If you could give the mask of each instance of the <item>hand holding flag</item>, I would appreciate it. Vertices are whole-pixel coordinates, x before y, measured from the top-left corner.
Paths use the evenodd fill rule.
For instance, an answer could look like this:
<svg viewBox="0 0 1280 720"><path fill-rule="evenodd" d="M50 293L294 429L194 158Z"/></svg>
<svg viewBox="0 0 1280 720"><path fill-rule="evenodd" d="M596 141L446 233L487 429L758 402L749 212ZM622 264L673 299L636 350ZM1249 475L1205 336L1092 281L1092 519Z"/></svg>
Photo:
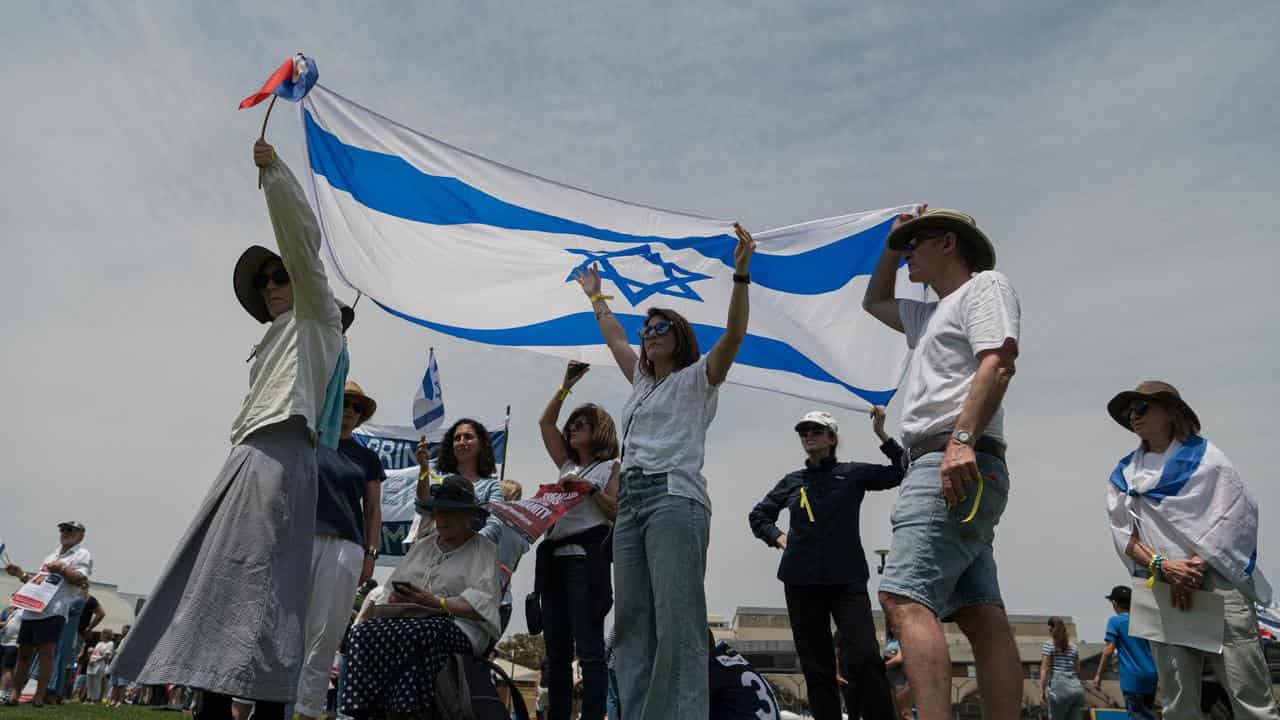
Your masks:
<svg viewBox="0 0 1280 720"><path fill-rule="evenodd" d="M428 366L421 382L416 390L411 412L415 428L419 431L437 427L444 421L444 405L441 389L439 372L433 348L429 352Z"/></svg>
<svg viewBox="0 0 1280 720"><path fill-rule="evenodd" d="M245 109L256 105L270 96L272 100L264 117L259 140L265 139L265 130L276 99L280 97L293 102L299 102L316 83L318 79L318 68L315 62L300 52L280 65L268 78L259 91L245 98L239 105L239 109ZM261 188L261 164L258 187Z"/></svg>

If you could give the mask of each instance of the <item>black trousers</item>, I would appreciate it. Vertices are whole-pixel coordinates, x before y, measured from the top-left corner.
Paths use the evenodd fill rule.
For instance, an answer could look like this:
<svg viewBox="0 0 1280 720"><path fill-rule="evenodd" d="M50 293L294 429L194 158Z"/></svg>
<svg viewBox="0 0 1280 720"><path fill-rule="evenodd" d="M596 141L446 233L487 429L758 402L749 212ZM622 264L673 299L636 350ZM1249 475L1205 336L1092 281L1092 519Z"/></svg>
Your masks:
<svg viewBox="0 0 1280 720"><path fill-rule="evenodd" d="M785 584L785 594L795 645L807 686L810 708L816 720L841 720L840 692L837 685L835 647L830 626L833 618L840 637L840 653L845 680L844 696L850 719L861 717L865 720L892 720L895 716L893 702L876 634L868 592L863 585L797 585Z"/></svg>
<svg viewBox="0 0 1280 720"><path fill-rule="evenodd" d="M232 698L227 695L205 691L194 715L194 720L229 720L232 716L231 710ZM284 716L286 704L279 702L255 701L255 706L252 716L252 720L285 720Z"/></svg>
<svg viewBox="0 0 1280 720"><path fill-rule="evenodd" d="M544 636L548 669L548 720L569 720L572 714L573 690L572 662L576 654L582 673L582 699L581 718L604 718L608 679L605 663L604 632L604 618L593 618L587 562L583 557L553 556L549 590L542 596Z"/></svg>

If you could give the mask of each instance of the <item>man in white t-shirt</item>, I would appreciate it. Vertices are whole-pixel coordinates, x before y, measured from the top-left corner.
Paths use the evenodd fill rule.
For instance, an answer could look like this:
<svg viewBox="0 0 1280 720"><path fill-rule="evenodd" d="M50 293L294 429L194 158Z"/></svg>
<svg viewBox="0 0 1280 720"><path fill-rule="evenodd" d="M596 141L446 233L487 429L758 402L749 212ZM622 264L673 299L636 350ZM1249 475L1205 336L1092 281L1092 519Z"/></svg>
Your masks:
<svg viewBox="0 0 1280 720"><path fill-rule="evenodd" d="M941 622L955 620L973 645L986 718L1016 718L1019 714L1023 673L1001 597L993 553L994 529L1006 505L1009 485L1001 402L1014 373L1018 348L1020 315L1018 299L1005 275L995 272L995 249L971 216L947 209L896 218L864 297L863 307L883 323L905 335L912 352L903 388L902 433L910 465L892 516L893 539L880 586L879 599L898 635L921 720L950 719L950 660ZM926 283L940 299L934 303L896 298L895 281L903 258L911 281Z"/></svg>
<svg viewBox="0 0 1280 720"><path fill-rule="evenodd" d="M88 550L81 545L85 534L85 526L75 520L58 523L60 546L46 557L36 574L28 573L14 563L6 566L5 571L25 583L35 578L46 587L53 584L57 588L41 610L25 609L19 636L19 652L14 677L15 687L20 690L27 682L33 661L38 658L37 689L32 701L33 706L40 707L44 705L45 695L54 667L54 652L67 620L68 607L80 593L80 587L87 587L92 570L92 559Z"/></svg>

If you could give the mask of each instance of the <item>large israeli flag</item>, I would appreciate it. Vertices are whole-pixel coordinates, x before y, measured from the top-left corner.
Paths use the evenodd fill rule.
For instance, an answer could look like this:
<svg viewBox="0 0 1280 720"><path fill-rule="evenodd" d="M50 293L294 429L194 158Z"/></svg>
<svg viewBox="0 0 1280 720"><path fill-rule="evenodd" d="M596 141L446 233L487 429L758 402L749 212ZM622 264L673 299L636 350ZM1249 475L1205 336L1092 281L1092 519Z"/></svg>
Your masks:
<svg viewBox="0 0 1280 720"><path fill-rule="evenodd" d="M618 319L633 338L649 306L670 307L691 320L704 353L722 335L732 286L734 238L732 222L651 208L606 197L532 175L471 154L397 124L318 85L303 101L302 114L318 212L335 271L348 283L394 315L442 333L484 344L513 347L599 364L613 364L588 302L571 275L577 268L596 263ZM894 217L916 205L850 214L754 234L759 246L752 262L751 324L728 381L856 409L888 402L898 383L906 350L902 336L884 327L861 309L862 294ZM898 287L907 286L904 270Z"/></svg>

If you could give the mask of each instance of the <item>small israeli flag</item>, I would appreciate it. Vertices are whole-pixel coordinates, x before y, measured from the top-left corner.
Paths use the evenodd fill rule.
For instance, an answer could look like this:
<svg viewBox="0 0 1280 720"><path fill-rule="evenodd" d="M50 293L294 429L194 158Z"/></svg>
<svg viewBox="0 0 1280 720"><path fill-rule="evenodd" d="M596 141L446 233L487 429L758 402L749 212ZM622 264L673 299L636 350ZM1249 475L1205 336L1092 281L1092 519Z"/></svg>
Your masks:
<svg viewBox="0 0 1280 720"><path fill-rule="evenodd" d="M444 416L444 404L441 391L439 371L432 347L430 351L427 369L416 391L412 406L412 414L414 427L419 431L424 431L436 428L442 423Z"/></svg>

